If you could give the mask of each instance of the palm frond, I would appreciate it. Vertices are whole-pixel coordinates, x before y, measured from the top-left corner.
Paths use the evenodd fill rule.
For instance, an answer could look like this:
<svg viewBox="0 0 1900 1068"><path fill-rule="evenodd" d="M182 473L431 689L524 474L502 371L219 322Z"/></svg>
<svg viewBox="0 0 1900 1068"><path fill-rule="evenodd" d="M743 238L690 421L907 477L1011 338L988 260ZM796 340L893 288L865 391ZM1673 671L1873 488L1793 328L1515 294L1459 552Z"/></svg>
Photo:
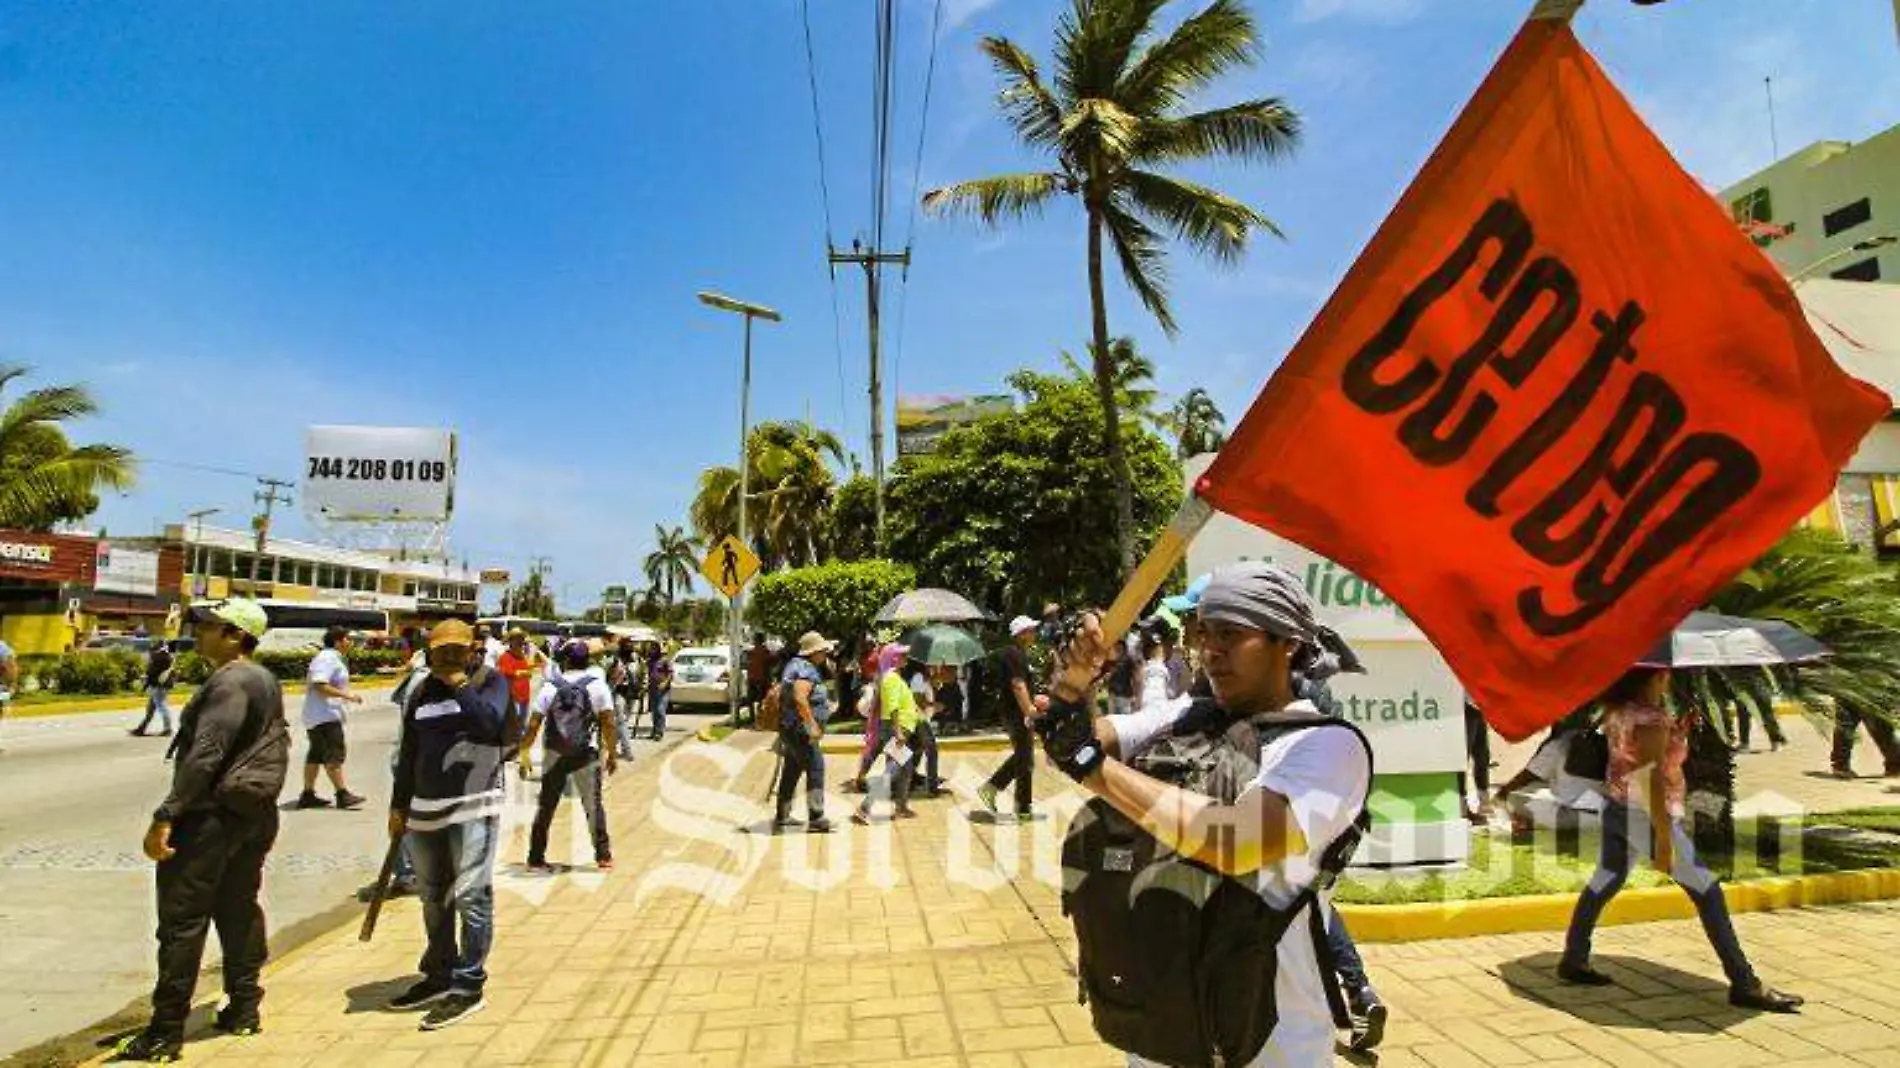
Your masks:
<svg viewBox="0 0 1900 1068"><path fill-rule="evenodd" d="M1257 55L1257 30L1250 11L1238 0L1215 0L1212 4L1183 22L1171 35L1145 49L1128 68L1118 85L1117 97L1130 109L1142 115L1158 115L1170 110L1229 70L1252 61Z"/></svg>
<svg viewBox="0 0 1900 1068"><path fill-rule="evenodd" d="M1168 303L1167 290L1168 272L1159 234L1140 219L1112 200L1102 208L1103 222L1113 245L1126 282L1170 338L1176 335L1178 327Z"/></svg>
<svg viewBox="0 0 1900 1068"><path fill-rule="evenodd" d="M1252 232L1257 227L1279 236L1279 230L1263 215L1246 205L1208 187L1150 172L1132 170L1123 175L1123 186L1130 200L1146 214L1165 223L1175 235L1202 254L1226 265L1237 261L1245 251Z"/></svg>
<svg viewBox="0 0 1900 1068"><path fill-rule="evenodd" d="M1077 101L1088 98L1111 98L1136 48L1151 27L1155 16L1169 0L1073 0L1071 10L1059 19L1056 32L1057 88L1068 100Z"/></svg>
<svg viewBox="0 0 1900 1068"><path fill-rule="evenodd" d="M1298 115L1279 98L1261 98L1185 116L1150 120L1144 123L1141 142L1136 151L1136 158L1143 162L1174 162L1224 157L1247 162L1269 162L1289 157L1299 146L1303 124Z"/></svg>
<svg viewBox="0 0 1900 1068"><path fill-rule="evenodd" d="M999 97L1006 119L1026 144L1047 147L1055 147L1062 122L1063 109L1043 81L1038 66L1028 53L1005 37L991 36L983 39L979 47L987 55L1004 81Z"/></svg>
<svg viewBox="0 0 1900 1068"><path fill-rule="evenodd" d="M61 423L90 416L97 412L97 405L88 390L79 386L54 386L31 391L7 407L0 415L0 452L4 452L8 443L30 427Z"/></svg>
<svg viewBox="0 0 1900 1068"><path fill-rule="evenodd" d="M1110 99L1089 98L1080 101L1064 118L1059 134L1063 157L1078 174L1092 174L1117 169L1131 158L1141 139L1142 125L1139 119L1124 110Z"/></svg>
<svg viewBox="0 0 1900 1068"><path fill-rule="evenodd" d="M1065 191L1066 179L1058 173L1029 172L966 181L925 193L922 203L927 212L947 216L972 215L991 227L1001 222L1035 215L1058 193Z"/></svg>

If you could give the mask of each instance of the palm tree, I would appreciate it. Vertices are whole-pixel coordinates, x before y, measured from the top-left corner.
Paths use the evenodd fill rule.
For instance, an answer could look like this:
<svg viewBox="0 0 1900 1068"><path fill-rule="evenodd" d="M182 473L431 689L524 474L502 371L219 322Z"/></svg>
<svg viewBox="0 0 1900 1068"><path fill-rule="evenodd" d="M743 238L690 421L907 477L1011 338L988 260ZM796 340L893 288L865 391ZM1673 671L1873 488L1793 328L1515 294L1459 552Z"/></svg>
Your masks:
<svg viewBox="0 0 1900 1068"><path fill-rule="evenodd" d="M938 214L973 214L989 225L1038 213L1060 194L1077 198L1085 210L1095 380L1104 420L1106 450L1117 489L1117 540L1124 573L1135 567L1132 482L1120 434L1103 281L1103 238L1113 244L1125 281L1170 336L1177 331L1168 296L1163 230L1219 263L1236 262L1256 228L1279 235L1271 221L1252 208L1205 186L1159 173L1156 167L1223 157L1246 161L1275 159L1290 154L1298 139L1299 117L1279 99L1268 97L1186 114L1183 106L1222 75L1254 60L1258 46L1255 22L1241 0L1216 0L1157 40L1153 22L1170 0L1076 0L1057 24L1054 84L1048 85L1030 54L1004 37L986 37L981 46L1002 78L1001 109L1022 142L1054 157L1054 168L962 182L926 193L924 207Z"/></svg>
<svg viewBox="0 0 1900 1068"><path fill-rule="evenodd" d="M657 548L643 560L643 573L649 583L649 593L659 590L667 605L673 603L676 593L690 588L693 573L697 569L701 544L678 526L669 529L656 523L655 532Z"/></svg>
<svg viewBox="0 0 1900 1068"><path fill-rule="evenodd" d="M842 444L834 433L804 423L766 422L754 428L748 440L747 457L749 466L748 537L767 569L817 563L824 555L828 516L838 487L832 464L842 466L845 458ZM740 479L736 468L722 465L707 469L700 475L700 488L690 508L690 520L703 542L709 545L737 532Z"/></svg>
<svg viewBox="0 0 1900 1068"><path fill-rule="evenodd" d="M1167 420L1170 428L1176 436L1178 445L1177 454L1182 460L1205 453L1217 452L1226 442L1225 418L1204 388L1191 388L1171 409Z"/></svg>
<svg viewBox="0 0 1900 1068"><path fill-rule="evenodd" d="M1132 338L1120 337L1112 340L1109 347L1112 379L1119 413L1133 412L1158 430L1169 430L1167 415L1157 409L1160 392L1152 387L1155 371L1154 363L1138 351ZM1086 382L1093 382L1094 372L1092 367L1084 367L1072 353L1065 351L1060 355L1070 373Z"/></svg>
<svg viewBox="0 0 1900 1068"><path fill-rule="evenodd" d="M0 412L0 527L47 531L57 522L84 518L98 507L95 491L102 488L118 491L129 489L135 481L136 465L128 448L99 444L72 446L59 425L94 414L98 406L87 390L77 385L33 389ZM26 367L0 364L0 390L29 373Z"/></svg>

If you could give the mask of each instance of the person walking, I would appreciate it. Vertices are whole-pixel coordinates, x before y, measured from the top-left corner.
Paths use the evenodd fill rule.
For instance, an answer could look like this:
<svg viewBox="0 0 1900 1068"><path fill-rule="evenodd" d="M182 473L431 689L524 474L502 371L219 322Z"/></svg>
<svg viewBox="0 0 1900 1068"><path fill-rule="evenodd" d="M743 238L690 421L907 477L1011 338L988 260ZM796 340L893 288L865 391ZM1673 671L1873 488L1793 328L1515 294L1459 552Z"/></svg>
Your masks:
<svg viewBox="0 0 1900 1068"><path fill-rule="evenodd" d="M631 724L636 713L640 690L640 681L643 665L631 638L621 637L617 643L613 655L609 658L606 669L606 680L614 700L614 725L619 759L630 762L633 758Z"/></svg>
<svg viewBox="0 0 1900 1068"><path fill-rule="evenodd" d="M792 800L801 777L805 780L808 821L803 825L809 833L828 833L832 828L825 816L823 732L831 713L831 701L823 679L836 645L816 632L808 632L800 637L796 654L787 664L781 676L778 743L783 760L776 795L776 810L772 828L775 835L800 825L791 816Z"/></svg>
<svg viewBox="0 0 1900 1068"><path fill-rule="evenodd" d="M149 725L155 716L160 719L162 726L161 737L169 737L174 733L168 701L174 678L175 658L166 642L161 641L155 644L146 666L145 687L147 702L143 717L137 727L128 732L134 736L145 736Z"/></svg>
<svg viewBox="0 0 1900 1068"><path fill-rule="evenodd" d="M1014 784L1014 813L1019 820L1033 817L1033 785L1034 759L1030 736L1030 725L1037 713L1030 687L1030 672L1026 653L1034 645L1043 626L1027 616L1017 616L1009 626L1012 643L1002 654L1006 676L1007 696L1002 718L1011 746L1011 755L989 780L977 789L979 800L994 815L997 811L996 799L1000 791Z"/></svg>
<svg viewBox="0 0 1900 1068"><path fill-rule="evenodd" d="M303 789L296 803L298 809L327 807L331 803L314 792L319 767L326 772L335 792L335 806L341 810L353 810L365 803L365 798L349 791L345 783L344 768L347 757L344 706L348 704L362 705L363 697L350 689L350 677L346 659L354 641L345 628L334 626L325 631L322 650L310 662L303 708L303 720L309 742L303 775Z"/></svg>
<svg viewBox="0 0 1900 1068"><path fill-rule="evenodd" d="M1143 623L1139 632L1139 645L1140 659L1138 673L1139 684L1135 695L1134 706L1137 711L1166 704L1179 695L1171 692L1171 670L1167 658L1167 648L1164 639L1165 623L1152 619Z"/></svg>
<svg viewBox="0 0 1900 1068"><path fill-rule="evenodd" d="M1592 934L1604 910L1621 889L1640 851L1647 852L1658 871L1669 873L1693 901L1706 934L1718 956L1730 984L1729 1002L1736 1007L1782 1013L1795 1012L1804 999L1769 988L1757 977L1739 942L1717 877L1698 861L1685 822L1686 783L1683 771L1693 717L1673 718L1665 708L1671 677L1667 669L1636 668L1625 674L1604 696L1602 729L1609 747L1599 866L1580 894L1571 919L1557 976L1565 983L1594 986L1614 985L1614 979L1591 968Z"/></svg>
<svg viewBox="0 0 1900 1068"><path fill-rule="evenodd" d="M858 658L857 671L859 683L855 706L862 719L862 738L856 776L844 783L844 790L853 793L866 793L869 789L869 774L877 758L889 740L889 728L884 712L878 685L884 652L889 646L866 639L868 652Z"/></svg>
<svg viewBox="0 0 1900 1068"><path fill-rule="evenodd" d="M939 722L946 716L949 705L946 698L957 693L955 669L945 665L932 666L916 664L909 680L909 686L920 713L919 722L914 732L914 751L913 769L922 769L924 781L924 797L939 798L943 793L940 775L940 756L937 735Z"/></svg>
<svg viewBox="0 0 1900 1068"><path fill-rule="evenodd" d="M468 1018L485 1007L486 962L494 940L493 871L500 815L506 800L502 782L504 732L510 699L508 681L485 665L485 652L468 623L452 619L437 624L428 634L430 676L422 682L403 712L388 828L391 838L402 838L414 865L427 946L418 967L423 977L388 1004L397 1012L428 1008L420 1029L435 1030Z"/></svg>
<svg viewBox="0 0 1900 1068"><path fill-rule="evenodd" d="M752 646L745 652L745 661L747 704L749 719L753 726L757 725L759 708L770 682L771 653L762 632L755 632Z"/></svg>
<svg viewBox="0 0 1900 1068"><path fill-rule="evenodd" d="M537 737L543 738L544 758L536 814L531 828L527 867L534 874L552 874L554 869L546 862L548 832L568 783L572 782L591 834L597 870L605 872L613 868L610 841L602 799L601 752L614 728L614 700L606 681L589 671L589 651L585 642L570 641L561 651L562 671L548 677L535 698L520 755L523 780L530 776L530 752ZM603 761L606 775L617 772L616 753L607 750Z"/></svg>
<svg viewBox="0 0 1900 1068"><path fill-rule="evenodd" d="M1857 777L1852 767L1852 758L1859 728L1864 725L1883 761L1883 775L1890 778L1900 777L1900 739L1892 722L1875 717L1865 717L1853 709L1837 707L1830 756L1831 773L1839 779L1853 779Z"/></svg>
<svg viewBox="0 0 1900 1068"><path fill-rule="evenodd" d="M1464 705L1464 728L1467 762L1470 768L1470 779L1462 769L1458 775L1458 787L1462 812L1466 820L1476 825L1484 825L1489 819L1490 775L1491 759L1488 724L1479 709L1469 700ZM1473 808L1469 786L1475 786L1478 804Z"/></svg>
<svg viewBox="0 0 1900 1068"><path fill-rule="evenodd" d="M918 814L908 806L910 786L920 753L919 733L925 718L914 688L904 677L903 668L909 652L908 646L891 642L880 652L876 682L878 696L890 737L885 749L887 791L894 805L893 819L913 819ZM854 823L868 826L878 790L872 785L852 818Z"/></svg>
<svg viewBox="0 0 1900 1068"><path fill-rule="evenodd" d="M116 1051L119 1060L161 1062L179 1058L209 928L216 928L222 952L223 984L227 1002L214 1019L218 1030L241 1035L258 1033L263 990L258 979L268 955L266 919L259 902L264 867L278 830L277 801L287 776L290 742L281 688L272 674L251 659L268 626L264 609L254 601L232 598L192 607L196 651L213 665L213 671L182 711L170 792L154 812L143 842L144 855L156 862L158 968L149 1023Z"/></svg>
<svg viewBox="0 0 1900 1068"><path fill-rule="evenodd" d="M646 676L646 686L652 724L649 740L660 741L664 735L674 676L674 667L660 642L649 642Z"/></svg>

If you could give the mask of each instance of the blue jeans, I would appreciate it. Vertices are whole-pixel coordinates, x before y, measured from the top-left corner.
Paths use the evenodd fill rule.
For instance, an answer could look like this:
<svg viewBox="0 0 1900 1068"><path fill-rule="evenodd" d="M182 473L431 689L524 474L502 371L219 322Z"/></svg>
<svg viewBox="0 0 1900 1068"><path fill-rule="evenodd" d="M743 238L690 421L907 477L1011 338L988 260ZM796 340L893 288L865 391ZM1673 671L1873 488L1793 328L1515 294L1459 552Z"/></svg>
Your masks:
<svg viewBox="0 0 1900 1068"><path fill-rule="evenodd" d="M814 820L824 817L824 791L825 763L819 740L810 736L801 723L795 722L793 726L781 728L779 737L782 756L781 776L777 788L776 818L781 822L789 819L794 795L801 776L806 782L808 816Z"/></svg>
<svg viewBox="0 0 1900 1068"><path fill-rule="evenodd" d="M652 737L656 740L664 733L668 709L670 705L670 690L651 695Z"/></svg>
<svg viewBox="0 0 1900 1068"><path fill-rule="evenodd" d="M1331 910L1327 931L1328 944L1334 959L1335 970L1346 997L1359 1009L1381 1002L1369 981L1363 960L1338 910Z"/></svg>
<svg viewBox="0 0 1900 1068"><path fill-rule="evenodd" d="M427 942L419 969L426 978L447 983L458 992L480 994L486 981L485 963L494 938L493 868L498 840L498 817L488 817L425 832L411 832L407 835L408 851L415 866Z"/></svg>
<svg viewBox="0 0 1900 1068"><path fill-rule="evenodd" d="M149 686L147 690L147 703L143 717L135 732L143 734L155 715L161 719L164 733L168 734L172 733L173 727L168 702L171 686Z"/></svg>
<svg viewBox="0 0 1900 1068"><path fill-rule="evenodd" d="M619 756L624 759L631 759L633 755L631 723L637 713L639 698L622 693L615 695L615 725Z"/></svg>
<svg viewBox="0 0 1900 1068"><path fill-rule="evenodd" d="M1648 815L1626 804L1612 801L1605 806L1599 867L1581 892L1569 926L1564 955L1565 964L1581 967L1589 963L1593 931L1602 913L1622 887L1637 857L1636 841L1645 842L1644 856L1654 855L1647 845L1650 839ZM1671 874L1695 905L1698 916L1732 986L1752 987L1757 980L1737 937L1717 878L1697 861L1692 840L1680 820L1670 820L1674 862Z"/></svg>

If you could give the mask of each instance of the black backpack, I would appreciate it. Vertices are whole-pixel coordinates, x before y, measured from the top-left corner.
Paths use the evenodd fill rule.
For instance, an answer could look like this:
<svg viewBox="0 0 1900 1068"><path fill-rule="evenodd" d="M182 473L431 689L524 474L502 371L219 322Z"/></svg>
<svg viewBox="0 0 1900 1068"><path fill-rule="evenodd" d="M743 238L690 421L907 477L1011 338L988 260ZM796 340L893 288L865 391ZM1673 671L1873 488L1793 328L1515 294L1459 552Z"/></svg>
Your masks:
<svg viewBox="0 0 1900 1068"><path fill-rule="evenodd" d="M549 680L556 690L546 719L544 739L547 750L561 756L576 756L589 751L595 713L588 692L590 679L583 678L577 682L570 682L557 674L550 676Z"/></svg>
<svg viewBox="0 0 1900 1068"><path fill-rule="evenodd" d="M1120 1050L1179 1068L1217 1068L1249 1064L1264 1047L1278 1021L1276 1001L1277 945L1302 912L1306 913L1332 1014L1341 1028L1348 1024L1316 895L1333 884L1371 824L1364 809L1324 853L1317 880L1282 910L1267 904L1251 882L1229 877L1174 853L1100 798L1091 800L1071 824L1063 845L1063 911L1073 919L1079 946L1078 989L1101 1039ZM1230 803L1258 777L1261 746L1292 731L1326 728L1349 729L1372 756L1364 735L1349 722L1310 712L1281 712L1236 720L1205 698L1192 704L1169 736L1130 763L1155 778Z"/></svg>

